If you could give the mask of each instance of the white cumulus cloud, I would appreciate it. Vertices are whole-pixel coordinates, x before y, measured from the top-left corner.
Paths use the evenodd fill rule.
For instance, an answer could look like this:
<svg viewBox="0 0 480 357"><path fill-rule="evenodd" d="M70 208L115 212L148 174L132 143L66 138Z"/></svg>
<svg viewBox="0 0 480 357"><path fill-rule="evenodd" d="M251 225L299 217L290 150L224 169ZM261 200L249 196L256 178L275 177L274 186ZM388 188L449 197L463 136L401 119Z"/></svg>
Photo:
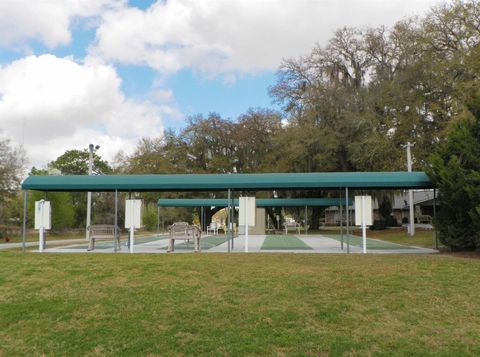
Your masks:
<svg viewBox="0 0 480 357"><path fill-rule="evenodd" d="M0 68L0 127L2 134L17 143L23 144L27 152L31 165L41 166L54 159L68 149L82 149L88 147L89 142L102 145L100 155L111 160L119 150L131 152L139 138L163 135L161 115L169 109L168 105L162 106L147 101L141 102L126 98L120 89L121 80L113 67L93 58L88 58L81 64L69 58L59 58L51 55L25 57Z"/></svg>
<svg viewBox="0 0 480 357"><path fill-rule="evenodd" d="M233 77L228 76L228 72L253 72L276 69L282 58L299 56L308 53L316 43L325 44L335 29L345 26L390 25L405 16L421 15L439 0L324 0L320 1L304 0L260 0L256 1L236 0L170 0L157 2L145 10L124 6L105 13L96 34L96 44L90 48L92 52L106 59L122 63L147 65L161 72L174 72L186 67L209 75L225 74L229 83Z"/></svg>
<svg viewBox="0 0 480 357"><path fill-rule="evenodd" d="M81 18L97 16L108 9L111 9L122 5L126 2L122 0L0 0L0 46L21 47L25 44L24 42L30 39L39 40L51 48L60 45L68 44L71 39L71 34L70 29L72 22L75 17Z"/></svg>

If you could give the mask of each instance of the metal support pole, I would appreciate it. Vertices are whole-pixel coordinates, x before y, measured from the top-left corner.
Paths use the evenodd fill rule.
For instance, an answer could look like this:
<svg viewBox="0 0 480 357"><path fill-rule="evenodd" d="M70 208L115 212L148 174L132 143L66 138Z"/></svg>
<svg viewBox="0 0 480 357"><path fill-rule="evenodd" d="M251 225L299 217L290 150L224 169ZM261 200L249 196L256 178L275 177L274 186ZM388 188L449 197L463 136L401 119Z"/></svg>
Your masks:
<svg viewBox="0 0 480 357"><path fill-rule="evenodd" d="M160 235L160 208L161 207L157 206L157 235Z"/></svg>
<svg viewBox="0 0 480 357"><path fill-rule="evenodd" d="M205 234L207 234L211 225L209 222L207 225L207 218L206 220L207 214L207 206L203 206L203 210L202 212L204 225L205 229L204 230ZM209 206L208 209L210 211L212 211L211 206ZM215 234L214 230L211 234L215 235ZM213 206L214 208L217 206ZM211 219L210 217L210 221L211 223ZM203 230L202 231L203 233Z"/></svg>
<svg viewBox="0 0 480 357"><path fill-rule="evenodd" d="M129 233L129 249L130 253L134 253L134 239L135 241L134 234L135 234L134 231L135 230L134 223L134 211L135 213L134 205L131 205L131 216L130 214L131 219ZM129 198L131 201L131 191L129 191Z"/></svg>
<svg viewBox="0 0 480 357"><path fill-rule="evenodd" d="M115 207L114 226L114 241L113 239L114 247L114 251L116 254L117 250L117 245L116 241L118 232L118 190L115 190Z"/></svg>
<svg viewBox="0 0 480 357"><path fill-rule="evenodd" d="M227 202L228 200L227 209L227 239L228 245L227 243L228 249L228 253L230 253L231 249L231 229L232 231L231 222L231 193L230 189L228 189L227 196Z"/></svg>
<svg viewBox="0 0 480 357"><path fill-rule="evenodd" d="M128 242L128 247L131 253L133 253L133 235L134 235L132 226L130 226L129 229ZM131 200L131 195L132 195L131 191L129 191L128 199ZM132 222L133 220L133 214L132 216ZM132 211L131 213L133 213Z"/></svg>
<svg viewBox="0 0 480 357"><path fill-rule="evenodd" d="M342 197L342 191L341 189L339 190L340 196L340 221L341 239L341 250L345 249L344 248L344 238L343 221L343 214Z"/></svg>
<svg viewBox="0 0 480 357"><path fill-rule="evenodd" d="M346 196L345 194L346 198L346 226L347 244L347 253L350 253L350 242L349 223L350 225L349 218L349 198L348 187L345 188Z"/></svg>
<svg viewBox="0 0 480 357"><path fill-rule="evenodd" d="M244 229L245 249L245 253L248 253L249 247L249 234L248 229L249 231L248 212L248 202L245 202L244 219Z"/></svg>
<svg viewBox="0 0 480 357"><path fill-rule="evenodd" d="M367 253L366 240L366 216L365 201L365 197L362 193L361 207L362 211L362 239L363 253L365 254Z"/></svg>
<svg viewBox="0 0 480 357"><path fill-rule="evenodd" d="M307 218L308 212L308 208L306 204L305 209L304 222L305 235L307 235L308 231L308 222Z"/></svg>
<svg viewBox="0 0 480 357"><path fill-rule="evenodd" d="M39 252L43 252L45 245L45 239L44 218L44 207L45 199L39 200L38 211L35 212L35 214L40 216L41 224L40 222L39 235Z"/></svg>
<svg viewBox="0 0 480 357"><path fill-rule="evenodd" d="M43 229L43 246L42 248L43 250L46 249L47 243L47 230L45 229ZM48 201L48 191L45 191L44 194L44 200L47 201Z"/></svg>
<svg viewBox="0 0 480 357"><path fill-rule="evenodd" d="M414 212L413 191L412 189L409 189L408 193L409 201L409 221L410 227L409 234L414 237L415 231ZM407 142L407 164L408 172L412 172L411 148L413 145L409 142Z"/></svg>
<svg viewBox="0 0 480 357"><path fill-rule="evenodd" d="M89 240L89 228L91 224L91 210L92 198L92 194L89 190L89 192L87 192L87 207L86 228L86 240ZM92 170L93 152L93 148L94 148L93 144L89 144L89 156L88 171L88 175L91 176L92 174Z"/></svg>
<svg viewBox="0 0 480 357"><path fill-rule="evenodd" d="M232 224L231 231L231 249L233 252L234 248L234 235L235 213L234 195L234 191L232 189L231 194L231 220Z"/></svg>
<svg viewBox="0 0 480 357"><path fill-rule="evenodd" d="M23 216L22 235L22 251L25 252L26 244L26 235L27 211L27 191L24 190L23 192L24 196L24 203Z"/></svg>
<svg viewBox="0 0 480 357"><path fill-rule="evenodd" d="M88 240L89 232L89 228L91 224L91 206L92 194L91 192L87 192L87 209L86 228L86 240Z"/></svg>
<svg viewBox="0 0 480 357"><path fill-rule="evenodd" d="M433 221L435 233L435 248L438 249L438 233L436 221L436 190L434 187L433 193L434 195L433 199L434 197L433 213L434 217Z"/></svg>

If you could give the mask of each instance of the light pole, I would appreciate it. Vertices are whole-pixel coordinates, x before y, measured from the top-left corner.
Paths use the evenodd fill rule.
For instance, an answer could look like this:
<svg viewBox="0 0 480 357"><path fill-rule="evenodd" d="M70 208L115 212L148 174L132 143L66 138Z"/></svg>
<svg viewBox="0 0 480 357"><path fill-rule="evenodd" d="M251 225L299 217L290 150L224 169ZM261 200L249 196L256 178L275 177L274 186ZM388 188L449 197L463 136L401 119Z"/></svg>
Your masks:
<svg viewBox="0 0 480 357"><path fill-rule="evenodd" d="M89 238L89 229L91 222L91 192L87 192L87 207L86 228L86 240L90 239ZM89 144L89 158L88 171L88 175L91 176L92 175L93 157L93 152L99 149L100 147L99 145Z"/></svg>

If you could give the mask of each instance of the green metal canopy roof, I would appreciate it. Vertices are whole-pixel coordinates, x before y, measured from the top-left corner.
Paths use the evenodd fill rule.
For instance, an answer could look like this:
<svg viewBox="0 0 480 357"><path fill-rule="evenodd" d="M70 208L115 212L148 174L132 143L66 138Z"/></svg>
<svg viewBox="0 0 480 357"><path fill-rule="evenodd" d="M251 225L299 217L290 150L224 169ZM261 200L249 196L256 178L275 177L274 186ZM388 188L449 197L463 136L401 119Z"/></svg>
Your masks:
<svg viewBox="0 0 480 357"><path fill-rule="evenodd" d="M337 206L345 203L345 199L333 198L309 198L287 199L282 199L278 198L276 199L256 199L256 203L257 207L299 207L310 206L308 207L317 206ZM213 207L211 206L220 207L228 207L228 199L224 198L219 199L159 199L157 205L160 207ZM239 206L239 200L234 198L234 205ZM349 204L351 205L353 201L350 197Z"/></svg>
<svg viewBox="0 0 480 357"><path fill-rule="evenodd" d="M239 190L305 189L325 189L350 188L361 189L432 188L433 184L424 172L329 172L327 173L276 173L254 174L192 174L170 175L115 175L93 176L30 176L22 183L22 189L27 190L50 191L128 191L217 191L230 189Z"/></svg>

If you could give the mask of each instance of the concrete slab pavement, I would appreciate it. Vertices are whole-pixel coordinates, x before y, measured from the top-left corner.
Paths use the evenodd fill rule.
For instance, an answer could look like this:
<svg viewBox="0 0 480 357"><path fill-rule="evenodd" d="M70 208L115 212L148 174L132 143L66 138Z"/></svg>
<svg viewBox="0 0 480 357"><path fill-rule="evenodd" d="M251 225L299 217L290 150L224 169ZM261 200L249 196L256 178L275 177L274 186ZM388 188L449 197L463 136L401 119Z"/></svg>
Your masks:
<svg viewBox="0 0 480 357"><path fill-rule="evenodd" d="M346 240L344 243L344 250L341 249L341 244L339 240L320 235L296 235L294 236L313 249L262 249L266 235L249 235L249 252L252 253L308 253L336 253L338 254L347 253ZM166 248L168 244L168 239L162 238L156 239L152 237L154 239L142 242L140 239L135 243L134 253L166 253ZM439 252L433 249L416 247L397 248L393 247L389 249L370 249L366 252L370 254L431 254ZM64 243L75 243L67 246L55 247L46 248L45 252L86 253L86 244L85 240L56 241ZM202 249L202 253L228 253L228 240L222 243L209 249ZM245 235L234 238L234 249L231 253L243 253L245 248ZM87 253L113 253L113 245L102 249L99 245L95 251ZM361 247L350 244L350 252L358 254L362 253ZM191 253L194 249L179 248L173 253ZM122 242L122 249L117 253L129 253L129 249L125 245L125 239ZM184 244L184 241L177 241L176 246ZM32 245L38 245L38 242L28 242Z"/></svg>

